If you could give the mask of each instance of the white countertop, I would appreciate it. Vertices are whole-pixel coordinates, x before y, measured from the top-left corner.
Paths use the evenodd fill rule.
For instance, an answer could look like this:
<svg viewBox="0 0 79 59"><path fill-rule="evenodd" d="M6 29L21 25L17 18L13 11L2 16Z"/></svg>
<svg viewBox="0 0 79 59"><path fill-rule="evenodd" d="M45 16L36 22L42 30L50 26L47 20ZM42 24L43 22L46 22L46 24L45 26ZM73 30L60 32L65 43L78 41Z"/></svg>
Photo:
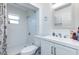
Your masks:
<svg viewBox="0 0 79 59"><path fill-rule="evenodd" d="M50 36L42 36L36 35L36 37L40 38L44 38L42 39L47 40L51 42L61 44L72 48L79 49L79 41L68 38L62 38Z"/></svg>

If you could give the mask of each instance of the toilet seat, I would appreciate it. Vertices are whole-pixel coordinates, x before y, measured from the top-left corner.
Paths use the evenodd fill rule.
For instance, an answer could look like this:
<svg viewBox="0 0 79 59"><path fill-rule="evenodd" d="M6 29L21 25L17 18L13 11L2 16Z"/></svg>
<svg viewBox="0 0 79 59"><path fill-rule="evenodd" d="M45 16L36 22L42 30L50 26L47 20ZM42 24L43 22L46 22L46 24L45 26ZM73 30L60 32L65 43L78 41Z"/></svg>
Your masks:
<svg viewBox="0 0 79 59"><path fill-rule="evenodd" d="M33 45L29 46L28 46L22 49L21 54L24 55L30 55L35 53L35 51L39 48L37 46Z"/></svg>

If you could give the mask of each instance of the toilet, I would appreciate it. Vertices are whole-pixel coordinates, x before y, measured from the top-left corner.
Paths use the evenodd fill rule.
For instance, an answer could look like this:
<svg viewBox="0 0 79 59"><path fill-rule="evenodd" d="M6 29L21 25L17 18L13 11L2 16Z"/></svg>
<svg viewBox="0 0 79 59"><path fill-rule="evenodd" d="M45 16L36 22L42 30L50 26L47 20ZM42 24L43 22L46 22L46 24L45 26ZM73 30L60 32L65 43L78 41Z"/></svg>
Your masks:
<svg viewBox="0 0 79 59"><path fill-rule="evenodd" d="M30 42L30 44L22 49L21 48L20 54L23 55L35 55L37 52L37 55L40 51L41 50L40 45L40 40L39 40L35 38L31 40L30 40L29 44ZM39 52L38 53L38 51L39 51Z"/></svg>
<svg viewBox="0 0 79 59"><path fill-rule="evenodd" d="M37 46L33 45L29 46L28 46L22 49L21 51L21 55L33 55L36 51L38 48Z"/></svg>

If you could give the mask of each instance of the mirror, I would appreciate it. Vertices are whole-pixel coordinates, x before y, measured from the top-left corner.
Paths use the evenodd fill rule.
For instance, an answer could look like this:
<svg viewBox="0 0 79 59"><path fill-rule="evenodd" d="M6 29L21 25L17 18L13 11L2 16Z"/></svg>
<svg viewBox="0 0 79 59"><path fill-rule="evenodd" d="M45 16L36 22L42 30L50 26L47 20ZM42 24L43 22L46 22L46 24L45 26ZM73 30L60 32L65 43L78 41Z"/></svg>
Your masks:
<svg viewBox="0 0 79 59"><path fill-rule="evenodd" d="M56 27L59 28L72 28L72 4L67 4L63 6L56 9L54 9L54 15L53 16L55 29Z"/></svg>

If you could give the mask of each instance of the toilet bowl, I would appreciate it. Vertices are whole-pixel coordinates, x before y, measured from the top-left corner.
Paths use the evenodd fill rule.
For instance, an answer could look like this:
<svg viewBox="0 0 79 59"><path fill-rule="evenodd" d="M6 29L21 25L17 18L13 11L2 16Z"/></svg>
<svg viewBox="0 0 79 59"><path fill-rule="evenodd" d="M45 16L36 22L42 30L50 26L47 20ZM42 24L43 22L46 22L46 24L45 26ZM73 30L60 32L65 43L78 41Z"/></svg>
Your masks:
<svg viewBox="0 0 79 59"><path fill-rule="evenodd" d="M21 55L33 55L38 48L37 46L33 45L29 46L28 46L22 49L21 51Z"/></svg>

